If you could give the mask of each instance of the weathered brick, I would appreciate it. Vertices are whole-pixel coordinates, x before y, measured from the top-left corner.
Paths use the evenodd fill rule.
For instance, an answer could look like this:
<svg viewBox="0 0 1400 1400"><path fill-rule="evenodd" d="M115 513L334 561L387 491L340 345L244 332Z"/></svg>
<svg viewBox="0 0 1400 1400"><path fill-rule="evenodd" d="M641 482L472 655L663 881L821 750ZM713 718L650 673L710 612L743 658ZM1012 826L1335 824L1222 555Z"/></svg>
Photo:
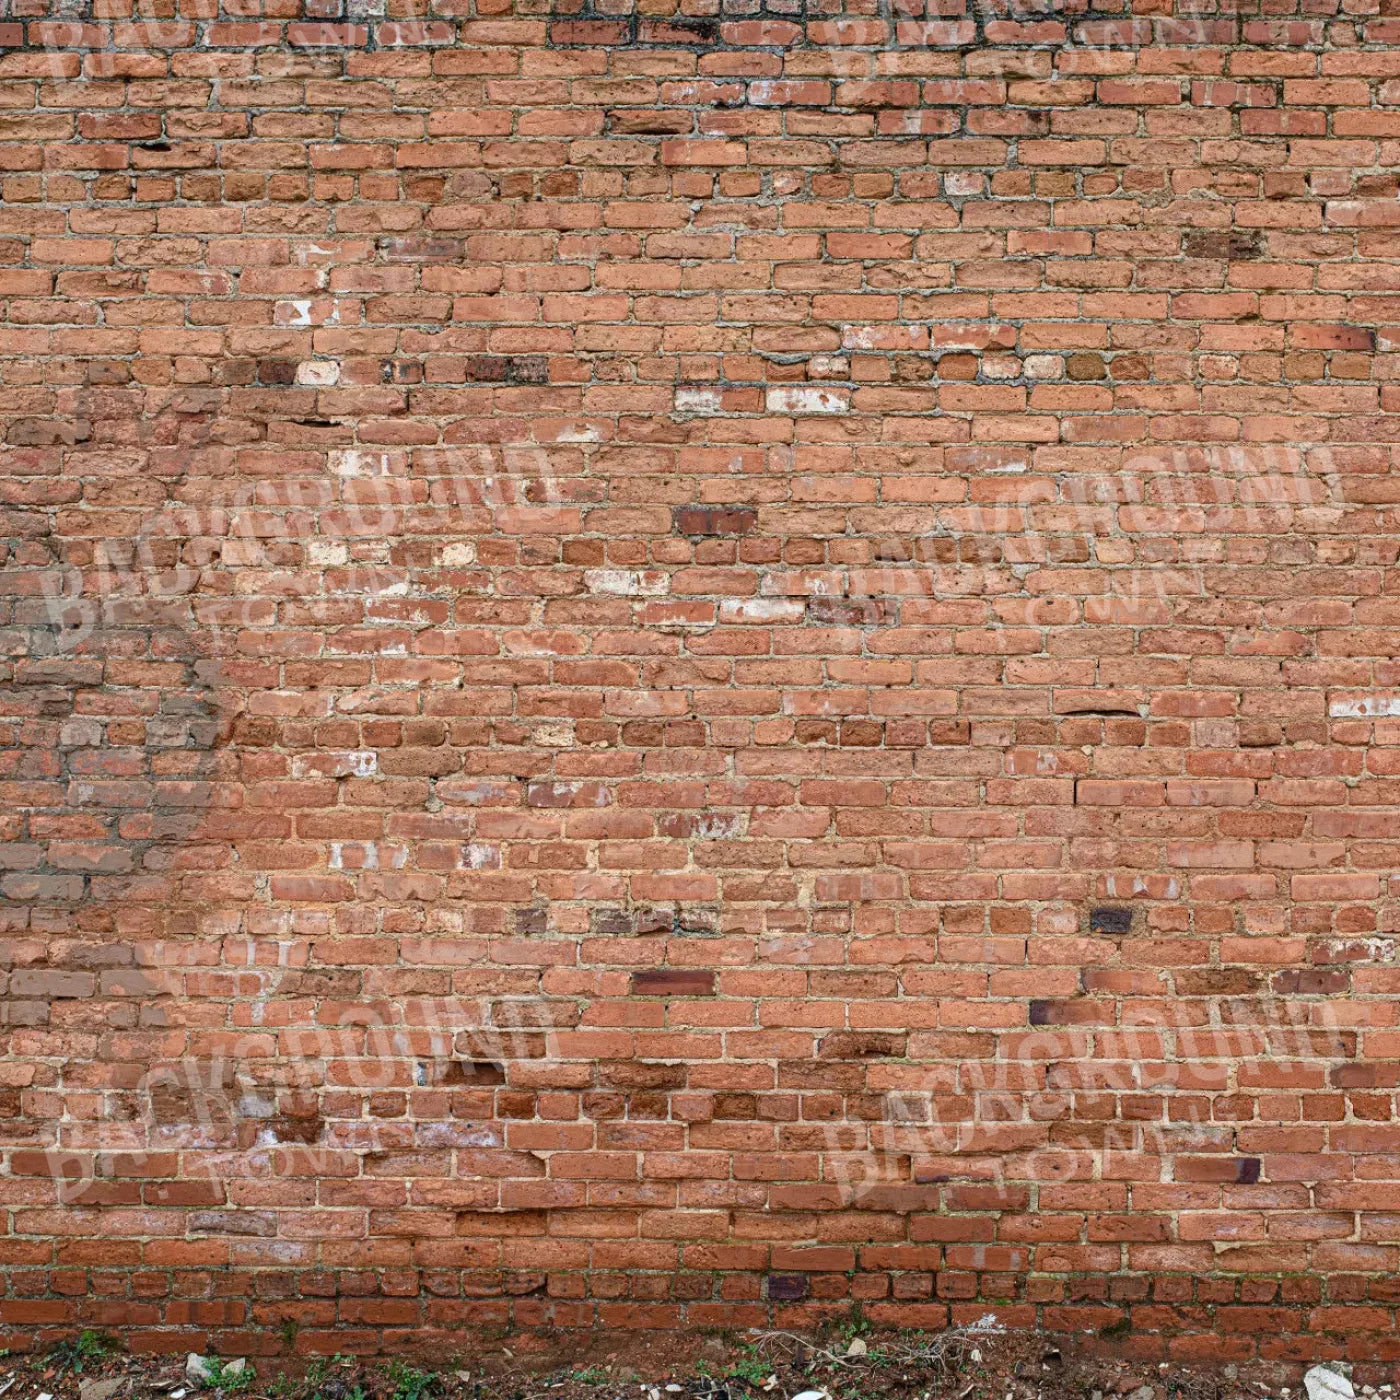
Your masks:
<svg viewBox="0 0 1400 1400"><path fill-rule="evenodd" d="M1299 1358L1339 1335L1358 1363L1385 1360L1395 1278L1400 688L1395 611L1400 242L1395 6L1279 3L1227 13L1171 0L1071 14L949 0L928 15L866 4L562 5L209 4L175 19L33 0L0 28L5 57L0 312L5 563L0 645L0 1181L11 1181L0 1344L85 1325L121 1326L135 1348L277 1351L293 1299L304 1346L357 1353L430 1328L763 1326L848 1313L911 1328L982 1317L1090 1332L1128 1323L1139 1356Z"/></svg>

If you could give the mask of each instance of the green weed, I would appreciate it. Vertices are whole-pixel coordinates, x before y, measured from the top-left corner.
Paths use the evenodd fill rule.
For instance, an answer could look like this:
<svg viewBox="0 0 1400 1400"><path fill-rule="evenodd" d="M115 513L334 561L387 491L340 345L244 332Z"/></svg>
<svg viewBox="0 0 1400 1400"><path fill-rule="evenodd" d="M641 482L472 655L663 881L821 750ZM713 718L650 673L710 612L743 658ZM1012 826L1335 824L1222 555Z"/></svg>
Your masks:
<svg viewBox="0 0 1400 1400"><path fill-rule="evenodd" d="M388 1377L392 1390L392 1400L426 1400L437 1392L440 1386L439 1379L435 1373L419 1369L395 1358L388 1366Z"/></svg>
<svg viewBox="0 0 1400 1400"><path fill-rule="evenodd" d="M117 1349L117 1342L107 1334L88 1329L81 1332L78 1337L60 1342L50 1354L49 1361L61 1371L81 1374L86 1366L96 1365L105 1359Z"/></svg>
<svg viewBox="0 0 1400 1400"><path fill-rule="evenodd" d="M209 1357L207 1363L205 1385L223 1395L232 1395L251 1387L255 1379L255 1373L252 1366L248 1365L237 1371L229 1371L227 1362L217 1357Z"/></svg>

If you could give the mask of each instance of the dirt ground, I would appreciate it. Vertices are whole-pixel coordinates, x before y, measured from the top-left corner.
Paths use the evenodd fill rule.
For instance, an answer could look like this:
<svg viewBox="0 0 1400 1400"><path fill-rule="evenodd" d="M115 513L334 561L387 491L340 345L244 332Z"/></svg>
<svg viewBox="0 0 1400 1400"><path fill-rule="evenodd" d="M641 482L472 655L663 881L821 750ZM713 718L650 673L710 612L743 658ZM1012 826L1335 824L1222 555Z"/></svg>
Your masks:
<svg viewBox="0 0 1400 1400"><path fill-rule="evenodd" d="M1073 1354L1073 1343L1033 1334L999 1332L992 1324L936 1334L873 1334L851 1325L817 1337L770 1331L729 1337L670 1334L560 1336L541 1347L494 1341L439 1360L434 1370L421 1359L297 1358L289 1362L209 1360L202 1382L188 1379L185 1357L130 1356L104 1335L87 1332L43 1354L0 1358L0 1396L5 1400L1264 1400L1306 1400L1297 1371L1275 1366L1195 1368ZM1364 1385L1358 1375L1356 1394L1386 1400L1397 1393L1390 1384Z"/></svg>

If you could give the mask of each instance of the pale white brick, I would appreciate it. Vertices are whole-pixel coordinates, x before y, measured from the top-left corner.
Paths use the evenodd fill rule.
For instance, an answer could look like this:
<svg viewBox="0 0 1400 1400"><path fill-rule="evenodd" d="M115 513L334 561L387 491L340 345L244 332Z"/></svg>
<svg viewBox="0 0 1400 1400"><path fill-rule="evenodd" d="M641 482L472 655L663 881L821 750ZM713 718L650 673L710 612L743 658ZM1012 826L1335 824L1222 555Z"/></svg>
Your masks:
<svg viewBox="0 0 1400 1400"><path fill-rule="evenodd" d="M1333 718L1363 718L1400 717L1400 693L1386 693L1360 694L1333 697L1329 703L1329 716Z"/></svg>
<svg viewBox="0 0 1400 1400"><path fill-rule="evenodd" d="M844 414L850 411L850 391L843 389L809 387L803 386L785 386L768 389L766 402L768 411L793 414Z"/></svg>
<svg viewBox="0 0 1400 1400"><path fill-rule="evenodd" d="M1062 377L1064 372L1064 362L1061 356L1050 354L1036 354L1027 357L1023 362L1025 376L1034 379L1057 379Z"/></svg>
<svg viewBox="0 0 1400 1400"><path fill-rule="evenodd" d="M329 387L338 384L340 376L340 365L338 361L324 360L310 360L299 363L296 372L296 383L303 386L318 387Z"/></svg>
<svg viewBox="0 0 1400 1400"><path fill-rule="evenodd" d="M591 592L629 596L659 596L669 592L669 576L659 571L638 571L597 569L585 572L585 583Z"/></svg>
<svg viewBox="0 0 1400 1400"><path fill-rule="evenodd" d="M722 410L722 397L719 388L683 386L676 389L674 400L675 412L702 415L719 414Z"/></svg>
<svg viewBox="0 0 1400 1400"><path fill-rule="evenodd" d="M313 539L308 544L308 561L313 565L322 567L343 565L349 561L349 550L345 543L337 541L321 539Z"/></svg>

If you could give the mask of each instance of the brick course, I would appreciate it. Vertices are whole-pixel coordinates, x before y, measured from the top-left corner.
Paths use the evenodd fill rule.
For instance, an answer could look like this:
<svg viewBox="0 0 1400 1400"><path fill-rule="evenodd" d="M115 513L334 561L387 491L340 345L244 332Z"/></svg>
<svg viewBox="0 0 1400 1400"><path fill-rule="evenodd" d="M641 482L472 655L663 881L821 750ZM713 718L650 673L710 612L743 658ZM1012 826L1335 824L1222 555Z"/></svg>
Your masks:
<svg viewBox="0 0 1400 1400"><path fill-rule="evenodd" d="M1399 1294L1400 534L1400 13L1393 1L1009 6L997 0L655 0L586 9L532 0L332 0L10 3L0 24L0 391L6 560L0 604L0 976L0 1330L15 1345L76 1325L123 1328L133 1347L368 1350L465 1328L742 1326L847 1315L924 1328L983 1315L1078 1332L1126 1324L1143 1355L1395 1358Z"/></svg>

